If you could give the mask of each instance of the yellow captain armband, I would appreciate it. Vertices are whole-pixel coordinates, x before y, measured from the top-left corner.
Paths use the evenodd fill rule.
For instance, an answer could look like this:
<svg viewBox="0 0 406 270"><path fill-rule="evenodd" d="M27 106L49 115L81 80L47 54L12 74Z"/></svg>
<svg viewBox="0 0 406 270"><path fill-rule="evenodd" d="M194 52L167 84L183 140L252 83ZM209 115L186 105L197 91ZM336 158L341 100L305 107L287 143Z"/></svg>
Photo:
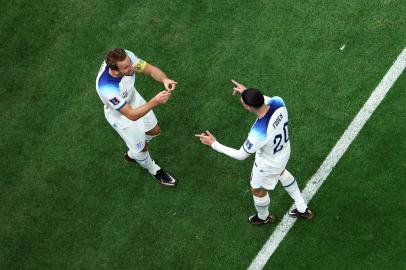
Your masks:
<svg viewBox="0 0 406 270"><path fill-rule="evenodd" d="M138 73L142 73L142 72L147 64L147 62L141 59L140 58L134 66L133 65L133 70Z"/></svg>

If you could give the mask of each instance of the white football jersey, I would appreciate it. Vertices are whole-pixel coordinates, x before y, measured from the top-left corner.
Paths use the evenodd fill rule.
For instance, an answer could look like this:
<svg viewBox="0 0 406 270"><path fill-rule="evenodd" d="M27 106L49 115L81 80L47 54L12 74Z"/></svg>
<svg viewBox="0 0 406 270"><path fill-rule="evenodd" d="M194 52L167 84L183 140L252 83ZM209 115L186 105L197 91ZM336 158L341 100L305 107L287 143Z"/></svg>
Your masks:
<svg viewBox="0 0 406 270"><path fill-rule="evenodd" d="M135 73L131 76L125 76L117 78L113 77L109 74L109 69L104 61L103 61L96 80L96 86L97 92L104 105L105 111L112 117L122 118L124 116L118 111L127 103L134 108L146 103L145 101L135 88ZM130 51L126 50L126 52L132 63L135 71L141 72L147 63Z"/></svg>
<svg viewBox="0 0 406 270"><path fill-rule="evenodd" d="M243 146L245 151L250 154L256 153L255 158L255 165L262 171L274 174L280 174L286 166L290 156L290 144L288 132L288 113L282 98L276 96L271 98L265 96L265 104L269 105L269 110L262 118L258 118L250 130L248 137Z"/></svg>

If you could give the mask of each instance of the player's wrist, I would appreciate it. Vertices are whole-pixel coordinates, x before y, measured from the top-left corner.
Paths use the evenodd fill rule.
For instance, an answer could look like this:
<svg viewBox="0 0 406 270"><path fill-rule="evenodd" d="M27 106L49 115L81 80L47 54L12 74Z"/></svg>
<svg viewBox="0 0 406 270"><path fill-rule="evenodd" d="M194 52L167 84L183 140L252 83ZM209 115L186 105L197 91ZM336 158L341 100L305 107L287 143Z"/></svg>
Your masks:
<svg viewBox="0 0 406 270"><path fill-rule="evenodd" d="M161 80L162 83L164 84L168 82L169 80L169 78L167 77L163 77Z"/></svg>
<svg viewBox="0 0 406 270"><path fill-rule="evenodd" d="M160 104L159 101L158 101L153 98L154 99L152 99L148 102L150 105L151 109L159 105Z"/></svg>
<svg viewBox="0 0 406 270"><path fill-rule="evenodd" d="M211 145L212 149L217 150L216 147L217 147L221 144L216 140L215 139Z"/></svg>

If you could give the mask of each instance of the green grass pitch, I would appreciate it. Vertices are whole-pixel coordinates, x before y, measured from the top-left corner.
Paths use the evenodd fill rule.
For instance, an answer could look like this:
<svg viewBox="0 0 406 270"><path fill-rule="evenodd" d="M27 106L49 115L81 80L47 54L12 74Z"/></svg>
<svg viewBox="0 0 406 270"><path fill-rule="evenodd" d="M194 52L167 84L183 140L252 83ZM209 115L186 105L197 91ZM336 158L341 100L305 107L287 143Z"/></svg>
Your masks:
<svg viewBox="0 0 406 270"><path fill-rule="evenodd" d="M253 227L246 221L254 209L249 188L249 179L253 158L240 162L219 154L200 144L193 134L208 129L225 145L240 147L255 117L242 109L232 90L230 79L261 89L267 94L283 96L288 108L292 155L288 167L303 187L319 166L406 44L406 2L398 0L353 1L178 1L94 1L0 0L0 269L246 269L276 226ZM406 77L403 73L310 204L317 216L310 222L297 222L271 258L264 269L406 269L405 191ZM125 145L105 120L101 103L95 91L95 78L105 53L112 47L124 47L161 68L179 84L169 103L154 109L163 132L151 145L152 156L179 179L177 189L163 189L143 170L122 160ZM279 185L271 194L271 211L280 219L293 202ZM140 75L136 86L145 98L151 98L163 85Z"/></svg>

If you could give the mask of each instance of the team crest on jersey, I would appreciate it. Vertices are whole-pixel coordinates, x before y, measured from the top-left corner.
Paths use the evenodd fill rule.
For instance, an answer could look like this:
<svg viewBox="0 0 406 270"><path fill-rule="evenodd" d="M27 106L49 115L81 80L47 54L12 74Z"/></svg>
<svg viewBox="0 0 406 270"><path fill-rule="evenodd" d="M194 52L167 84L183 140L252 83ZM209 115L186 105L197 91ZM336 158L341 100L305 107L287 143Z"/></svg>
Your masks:
<svg viewBox="0 0 406 270"><path fill-rule="evenodd" d="M253 145L248 139L245 144L246 147L249 151L252 147Z"/></svg>
<svg viewBox="0 0 406 270"><path fill-rule="evenodd" d="M141 142L139 143L137 143L136 147L139 149L141 149L143 145Z"/></svg>
<svg viewBox="0 0 406 270"><path fill-rule="evenodd" d="M117 105L121 102L116 98L112 98L114 99L110 99L110 101L113 105Z"/></svg>

